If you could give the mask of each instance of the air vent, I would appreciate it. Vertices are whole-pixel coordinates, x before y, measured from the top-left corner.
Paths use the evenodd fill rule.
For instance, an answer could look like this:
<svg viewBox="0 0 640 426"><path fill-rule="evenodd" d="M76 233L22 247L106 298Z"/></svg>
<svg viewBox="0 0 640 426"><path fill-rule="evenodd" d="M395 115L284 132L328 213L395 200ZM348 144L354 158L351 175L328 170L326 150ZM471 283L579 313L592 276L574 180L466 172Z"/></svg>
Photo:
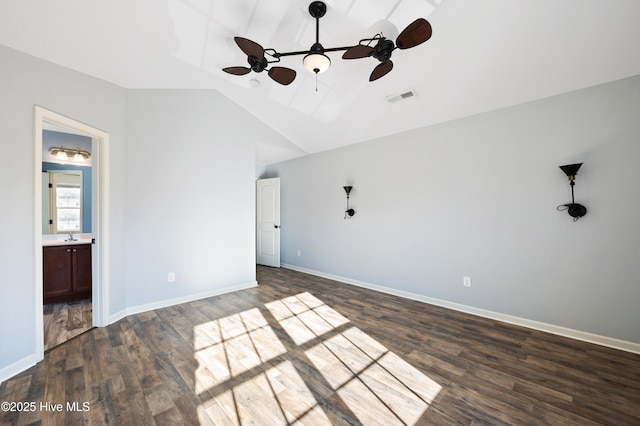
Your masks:
<svg viewBox="0 0 640 426"><path fill-rule="evenodd" d="M416 94L413 90L409 90L409 91L396 95L388 96L386 100L390 103L394 103L414 97Z"/></svg>

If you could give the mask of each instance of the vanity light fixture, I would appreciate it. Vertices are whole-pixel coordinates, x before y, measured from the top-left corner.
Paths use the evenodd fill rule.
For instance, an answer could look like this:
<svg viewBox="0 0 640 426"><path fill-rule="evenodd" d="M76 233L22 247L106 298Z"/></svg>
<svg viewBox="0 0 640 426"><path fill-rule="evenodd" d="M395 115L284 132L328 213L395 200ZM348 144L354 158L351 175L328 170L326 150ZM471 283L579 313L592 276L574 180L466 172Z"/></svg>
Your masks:
<svg viewBox="0 0 640 426"><path fill-rule="evenodd" d="M62 147L53 147L48 150L58 160L69 160L69 158L72 158L74 162L83 162L87 160L91 156L89 152L84 150L76 149L69 149Z"/></svg>
<svg viewBox="0 0 640 426"><path fill-rule="evenodd" d="M80 153L80 150L78 149L77 148L76 152L73 157L73 161L76 162L84 162L85 160L84 155Z"/></svg>
<svg viewBox="0 0 640 426"><path fill-rule="evenodd" d="M559 211L567 210L570 216L573 217L574 222L587 213L587 209L582 205L575 202L574 195L575 177L583 163L574 164L559 166L563 172L567 175L570 183L572 199L572 202L558 206L557 209Z"/></svg>
<svg viewBox="0 0 640 426"><path fill-rule="evenodd" d="M344 219L350 218L355 215L355 210L349 207L349 196L351 191L353 187L351 186L345 186L343 187L346 193L347 199L347 210L346 208Z"/></svg>
<svg viewBox="0 0 640 426"><path fill-rule="evenodd" d="M66 152L63 150L59 150L55 155L57 160L68 160L68 156ZM53 155L53 151L49 151L52 153Z"/></svg>

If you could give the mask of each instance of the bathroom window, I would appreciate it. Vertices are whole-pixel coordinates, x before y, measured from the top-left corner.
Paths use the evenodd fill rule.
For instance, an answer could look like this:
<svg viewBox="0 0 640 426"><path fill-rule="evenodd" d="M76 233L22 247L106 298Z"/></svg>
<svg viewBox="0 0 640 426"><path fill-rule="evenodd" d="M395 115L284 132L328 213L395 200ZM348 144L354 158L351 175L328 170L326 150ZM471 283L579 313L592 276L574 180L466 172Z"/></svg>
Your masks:
<svg viewBox="0 0 640 426"><path fill-rule="evenodd" d="M81 190L80 186L72 186L64 184L66 185L58 185L56 188L56 226L57 232L79 232L81 229Z"/></svg>
<svg viewBox="0 0 640 426"><path fill-rule="evenodd" d="M80 171L65 170L61 171L48 171L49 189L49 207L48 215L49 229L48 233L67 233L71 232L75 233L82 232L82 219L83 215L82 208L83 203L82 194L82 175Z"/></svg>

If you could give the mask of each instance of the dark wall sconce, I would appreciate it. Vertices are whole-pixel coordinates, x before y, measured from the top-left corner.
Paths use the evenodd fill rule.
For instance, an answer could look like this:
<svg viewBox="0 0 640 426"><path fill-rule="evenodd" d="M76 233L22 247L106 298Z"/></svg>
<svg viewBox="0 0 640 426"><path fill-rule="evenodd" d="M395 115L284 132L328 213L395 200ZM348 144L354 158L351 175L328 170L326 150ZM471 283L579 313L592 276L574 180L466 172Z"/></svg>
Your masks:
<svg viewBox="0 0 640 426"><path fill-rule="evenodd" d="M343 187L346 193L347 201L347 210L346 208L344 219L350 218L355 215L355 210L349 207L349 196L351 191L353 187L351 186L345 186Z"/></svg>
<svg viewBox="0 0 640 426"><path fill-rule="evenodd" d="M578 171L582 165L582 163L574 164L559 166L562 170L567 176L569 180L571 189L572 201L571 203L561 205L556 208L560 211L567 210L570 216L573 217L574 222L587 213L587 209L582 205L575 202L574 196L575 176L577 175Z"/></svg>

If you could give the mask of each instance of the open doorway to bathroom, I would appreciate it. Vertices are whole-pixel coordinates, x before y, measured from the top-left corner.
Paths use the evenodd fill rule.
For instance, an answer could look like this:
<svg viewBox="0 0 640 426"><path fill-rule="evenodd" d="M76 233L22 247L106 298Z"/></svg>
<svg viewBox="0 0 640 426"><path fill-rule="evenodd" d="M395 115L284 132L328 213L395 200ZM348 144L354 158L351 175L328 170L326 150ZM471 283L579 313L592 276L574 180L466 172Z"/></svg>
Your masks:
<svg viewBox="0 0 640 426"><path fill-rule="evenodd" d="M107 274L108 220L107 176L108 166L108 134L85 124L40 107L36 106L34 122L35 200L35 261L37 348L40 359L44 358L44 352L94 327L108 324Z"/></svg>
<svg viewBox="0 0 640 426"><path fill-rule="evenodd" d="M45 352L92 328L92 269L91 264L92 220L92 138L71 128L44 121L42 133L42 218L43 262L43 313L44 347Z"/></svg>

